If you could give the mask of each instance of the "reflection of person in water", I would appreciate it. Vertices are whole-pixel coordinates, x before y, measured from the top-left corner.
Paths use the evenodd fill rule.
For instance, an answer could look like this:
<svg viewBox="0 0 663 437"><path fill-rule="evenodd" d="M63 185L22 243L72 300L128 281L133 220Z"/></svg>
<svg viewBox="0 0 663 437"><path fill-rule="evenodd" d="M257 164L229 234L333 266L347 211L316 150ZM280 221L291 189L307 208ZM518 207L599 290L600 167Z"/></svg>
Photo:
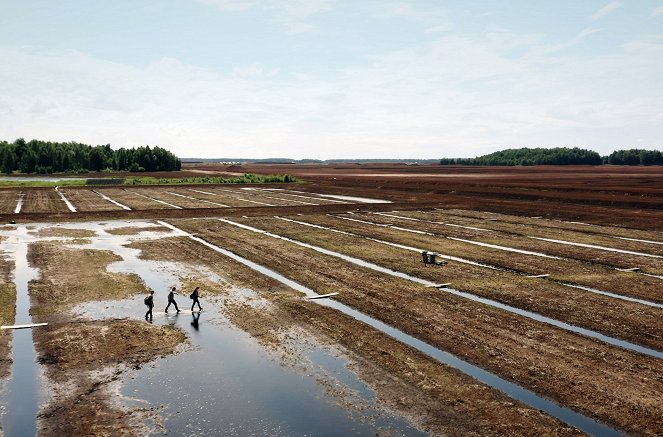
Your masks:
<svg viewBox="0 0 663 437"><path fill-rule="evenodd" d="M172 288L168 295L168 304L165 309L165 312L168 313L168 309L172 303L174 305L177 313L181 312L180 311L177 304L174 299L174 295L176 288L177 287L172 287Z"/></svg>
<svg viewBox="0 0 663 437"><path fill-rule="evenodd" d="M192 319L191 325L197 332L199 329L199 320L201 313L199 312L197 313L192 313L193 321Z"/></svg>

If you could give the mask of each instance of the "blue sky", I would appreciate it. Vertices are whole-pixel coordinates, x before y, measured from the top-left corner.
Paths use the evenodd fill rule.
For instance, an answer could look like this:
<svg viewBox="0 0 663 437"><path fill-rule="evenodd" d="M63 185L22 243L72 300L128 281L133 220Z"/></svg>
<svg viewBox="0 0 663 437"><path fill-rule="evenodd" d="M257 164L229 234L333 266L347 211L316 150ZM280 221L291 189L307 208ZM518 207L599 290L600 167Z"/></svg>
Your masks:
<svg viewBox="0 0 663 437"><path fill-rule="evenodd" d="M33 138L123 146L160 145L183 157L397 158L472 157L508 147L588 147L606 155L617 148L663 148L663 2L643 0L621 1L533 1L211 0L1 0L0 17L0 139Z"/></svg>

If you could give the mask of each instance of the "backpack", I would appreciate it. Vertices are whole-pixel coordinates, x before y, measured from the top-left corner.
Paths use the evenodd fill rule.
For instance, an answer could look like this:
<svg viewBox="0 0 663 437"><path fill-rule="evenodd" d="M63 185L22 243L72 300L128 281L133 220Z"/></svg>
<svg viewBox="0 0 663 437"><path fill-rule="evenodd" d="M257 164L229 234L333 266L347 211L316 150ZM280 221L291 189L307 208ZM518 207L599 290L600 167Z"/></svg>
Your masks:
<svg viewBox="0 0 663 437"><path fill-rule="evenodd" d="M194 293L191 293L189 297L191 298L189 299L194 299Z"/></svg>
<svg viewBox="0 0 663 437"><path fill-rule="evenodd" d="M150 302L150 297L152 296L148 296L144 298L144 304L148 306L149 306Z"/></svg>

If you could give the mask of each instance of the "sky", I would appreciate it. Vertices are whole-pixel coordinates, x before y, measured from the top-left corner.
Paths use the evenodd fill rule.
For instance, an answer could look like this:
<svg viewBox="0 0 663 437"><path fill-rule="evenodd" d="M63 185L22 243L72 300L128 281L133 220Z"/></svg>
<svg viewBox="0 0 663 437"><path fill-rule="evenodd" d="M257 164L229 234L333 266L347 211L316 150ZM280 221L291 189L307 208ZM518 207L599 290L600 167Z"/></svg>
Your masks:
<svg viewBox="0 0 663 437"><path fill-rule="evenodd" d="M587 147L604 155L621 148L663 149L663 0L607 0L429 0L0 0L0 140L12 141L17 138L109 144L114 147L161 146L181 157L308 158L418 158L471 157L515 147Z"/></svg>

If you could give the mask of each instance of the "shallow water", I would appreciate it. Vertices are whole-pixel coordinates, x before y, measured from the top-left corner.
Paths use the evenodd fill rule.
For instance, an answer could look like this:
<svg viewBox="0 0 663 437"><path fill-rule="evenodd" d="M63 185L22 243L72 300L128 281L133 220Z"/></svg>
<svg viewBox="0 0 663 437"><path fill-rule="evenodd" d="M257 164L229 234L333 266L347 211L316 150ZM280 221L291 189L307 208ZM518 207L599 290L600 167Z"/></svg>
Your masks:
<svg viewBox="0 0 663 437"><path fill-rule="evenodd" d="M107 267L109 271L139 274L148 288L157 291L153 324L173 324L187 333L192 347L187 351L160 359L128 375L115 401L127 407L153 408L157 413L151 421L153 434L205 435L374 435L378 433L396 435L424 435L402 418L387 412L377 405L374 392L349 369L347 360L334 351L321 347L312 341L289 344L287 360L259 344L253 337L236 327L203 296L204 312L192 314L187 308L191 301L177 294L176 299L183 313L163 314L166 290L174 285L180 288L179 277L195 275L220 284L224 280L203 267L193 267L178 263L141 260L139 250L126 247L131 241L155 239L185 234L177 231L153 229L154 222L131 222L79 223L60 225L31 225L30 237L13 248L3 243L3 248L16 253L19 294L19 315L28 315L27 283L37 272L18 262L26 259L20 248L27 251L27 241L66 239L53 237L37 237L36 230L52 226L73 229L91 229L97 234L88 243L74 246L81 249L109 250L123 258ZM8 409L1 422L7 436L35 435L36 416L40 402L35 355L30 330L16 331L13 357L16 365L3 397ZM142 294L131 299L88 303L79 306L73 312L92 319L121 318L143 319L145 308ZM111 235L107 230L126 226L146 228L137 235ZM258 299L250 290L239 289L228 292L238 299ZM27 228L21 226L18 231L0 231L4 235L22 232L27 235ZM29 316L17 318L17 323L29 323ZM20 344L18 334L27 334ZM31 351L31 356L21 355Z"/></svg>
<svg viewBox="0 0 663 437"><path fill-rule="evenodd" d="M591 435L602 436L619 436L621 433L601 423L567 408L563 407L524 388L501 378L479 367L465 361L441 349L435 347L378 320L337 301L331 299L313 300L313 302L333 308L362 322L432 357L440 362L450 366L488 385L529 406L543 411L570 425L575 427ZM189 235L189 238L202 244L239 262L296 290L300 291L309 297L318 296L315 291L277 273L265 267L213 244L199 237ZM169 226L173 229L179 229L171 225L162 222L165 226Z"/></svg>
<svg viewBox="0 0 663 437"><path fill-rule="evenodd" d="M451 288L445 288L439 290L497 308L563 329L571 332L602 341L608 344L654 357L663 360L663 352L606 335L599 332L577 326L530 311L478 296ZM428 287L432 287L437 284L428 280L412 276L405 273L393 270L350 256L296 240L226 219L218 218L219 221L258 233L279 239L341 259L350 263L406 280L421 284Z"/></svg>
<svg viewBox="0 0 663 437"><path fill-rule="evenodd" d="M193 347L182 353L164 358L135 372L124 384L121 391L127 406L143 406L145 402L158 408L160 423L154 425L153 434L196 435L370 435L388 431L395 435L425 435L400 418L376 409L374 393L348 369L346 360L316 345L304 349L301 356L295 359L299 365L284 366L277 355L263 348L248 334L234 327L209 301L203 300L204 312L191 314L155 313L153 323L175 325L186 332ZM142 316L142 296L132 300L91 304L81 307L80 311L86 315L101 314L105 317ZM342 393L341 398L366 409L348 411L336 403L335 397L329 395L328 386ZM181 308L191 302L178 299ZM328 384L319 384L324 379Z"/></svg>
<svg viewBox="0 0 663 437"><path fill-rule="evenodd" d="M36 434L36 424L35 420L41 395L38 384L39 375L32 335L32 329L20 329L12 331L12 359L11 376L1 396L2 402L6 407L2 419L2 427L6 436L28 436ZM1 245L3 254L13 259L15 263L14 274L14 280L16 287L16 313L15 324L29 324L33 322L29 312L30 302L28 291L28 282L38 277L38 271L30 267L27 260L27 245L24 240L29 239L26 227L21 226L16 229L14 237Z"/></svg>

